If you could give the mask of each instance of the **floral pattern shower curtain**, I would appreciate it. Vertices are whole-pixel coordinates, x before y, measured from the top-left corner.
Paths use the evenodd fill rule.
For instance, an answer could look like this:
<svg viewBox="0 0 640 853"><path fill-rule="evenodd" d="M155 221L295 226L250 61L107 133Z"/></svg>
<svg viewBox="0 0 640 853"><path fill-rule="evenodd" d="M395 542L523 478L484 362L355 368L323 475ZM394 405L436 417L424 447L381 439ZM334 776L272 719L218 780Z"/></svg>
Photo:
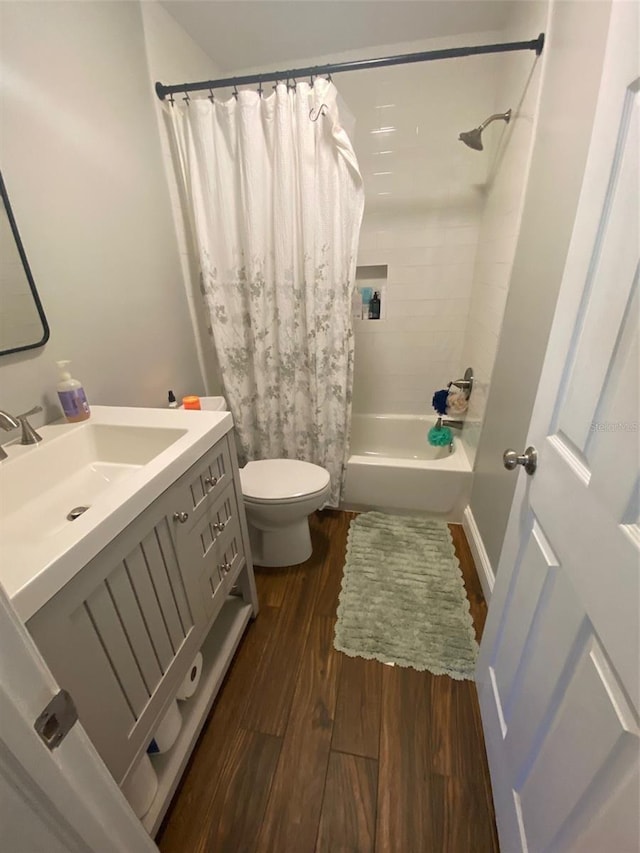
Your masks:
<svg viewBox="0 0 640 853"><path fill-rule="evenodd" d="M351 308L357 246L364 202L362 182L352 144L340 121L337 91L332 83L321 78L312 86L300 82L295 89L279 83L273 95L264 98L254 91L242 91L226 102L197 99L166 106L169 128L199 255L201 282L226 395L246 460L287 457L318 463L331 473L331 506L338 503L348 448L354 359Z"/></svg>

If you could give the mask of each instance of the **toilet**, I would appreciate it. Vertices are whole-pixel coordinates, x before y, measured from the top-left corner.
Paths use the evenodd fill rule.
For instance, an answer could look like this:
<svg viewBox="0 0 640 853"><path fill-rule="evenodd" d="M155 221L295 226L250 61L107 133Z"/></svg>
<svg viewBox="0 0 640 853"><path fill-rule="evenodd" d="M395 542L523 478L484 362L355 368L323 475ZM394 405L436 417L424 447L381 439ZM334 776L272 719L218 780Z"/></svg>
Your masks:
<svg viewBox="0 0 640 853"><path fill-rule="evenodd" d="M240 470L240 476L254 562L257 566L280 567L295 565L305 561L312 555L312 547L307 516L324 505L330 495L330 475L324 468L311 463L289 459L271 459L250 462Z"/></svg>

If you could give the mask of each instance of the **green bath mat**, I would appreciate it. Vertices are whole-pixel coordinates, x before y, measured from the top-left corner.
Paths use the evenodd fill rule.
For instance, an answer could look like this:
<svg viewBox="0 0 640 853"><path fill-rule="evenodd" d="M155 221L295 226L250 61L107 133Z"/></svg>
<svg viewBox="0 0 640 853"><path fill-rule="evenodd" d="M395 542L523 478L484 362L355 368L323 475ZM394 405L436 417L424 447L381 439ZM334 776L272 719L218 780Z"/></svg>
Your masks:
<svg viewBox="0 0 640 853"><path fill-rule="evenodd" d="M360 515L352 521L348 535L347 552L337 615L334 644L336 649L349 655L426 670L438 675L446 674L457 680L473 680L478 649L461 572L447 525L441 522L369 512Z"/></svg>

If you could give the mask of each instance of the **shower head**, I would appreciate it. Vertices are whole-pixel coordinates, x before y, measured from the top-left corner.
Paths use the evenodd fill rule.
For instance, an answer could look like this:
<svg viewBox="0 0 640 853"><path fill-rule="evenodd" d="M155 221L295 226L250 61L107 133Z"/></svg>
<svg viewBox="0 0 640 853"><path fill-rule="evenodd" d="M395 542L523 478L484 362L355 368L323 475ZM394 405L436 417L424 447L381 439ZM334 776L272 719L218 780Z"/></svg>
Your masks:
<svg viewBox="0 0 640 853"><path fill-rule="evenodd" d="M482 132L482 127L479 127L467 132L461 132L459 135L459 140L465 143L469 147L475 150L482 151L483 147L481 136Z"/></svg>
<svg viewBox="0 0 640 853"><path fill-rule="evenodd" d="M496 120L502 120L509 124L511 113L511 108L503 114L494 114L487 119L478 127L467 132L461 132L458 139L473 150L482 151L483 149L482 138L481 138L483 130L492 122Z"/></svg>

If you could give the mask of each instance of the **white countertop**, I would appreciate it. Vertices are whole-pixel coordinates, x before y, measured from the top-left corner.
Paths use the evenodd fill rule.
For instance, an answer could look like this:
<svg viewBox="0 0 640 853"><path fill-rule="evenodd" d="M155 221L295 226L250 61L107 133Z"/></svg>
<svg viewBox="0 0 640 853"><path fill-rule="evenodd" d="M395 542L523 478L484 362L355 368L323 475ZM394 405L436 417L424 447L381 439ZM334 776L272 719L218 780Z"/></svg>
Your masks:
<svg viewBox="0 0 640 853"><path fill-rule="evenodd" d="M4 446L9 458L0 463L0 580L21 617L25 622L210 448L233 427L231 413L223 412L93 406L91 419L78 424L55 423L37 429L44 440L37 445L21 446L15 442ZM143 464L120 464L113 466L119 476L96 492L88 510L74 521L54 524L50 521L52 507L66 516L71 498L81 494L86 470L93 467L78 460L87 447L91 426L119 435L134 435L134 461L144 459Z"/></svg>

